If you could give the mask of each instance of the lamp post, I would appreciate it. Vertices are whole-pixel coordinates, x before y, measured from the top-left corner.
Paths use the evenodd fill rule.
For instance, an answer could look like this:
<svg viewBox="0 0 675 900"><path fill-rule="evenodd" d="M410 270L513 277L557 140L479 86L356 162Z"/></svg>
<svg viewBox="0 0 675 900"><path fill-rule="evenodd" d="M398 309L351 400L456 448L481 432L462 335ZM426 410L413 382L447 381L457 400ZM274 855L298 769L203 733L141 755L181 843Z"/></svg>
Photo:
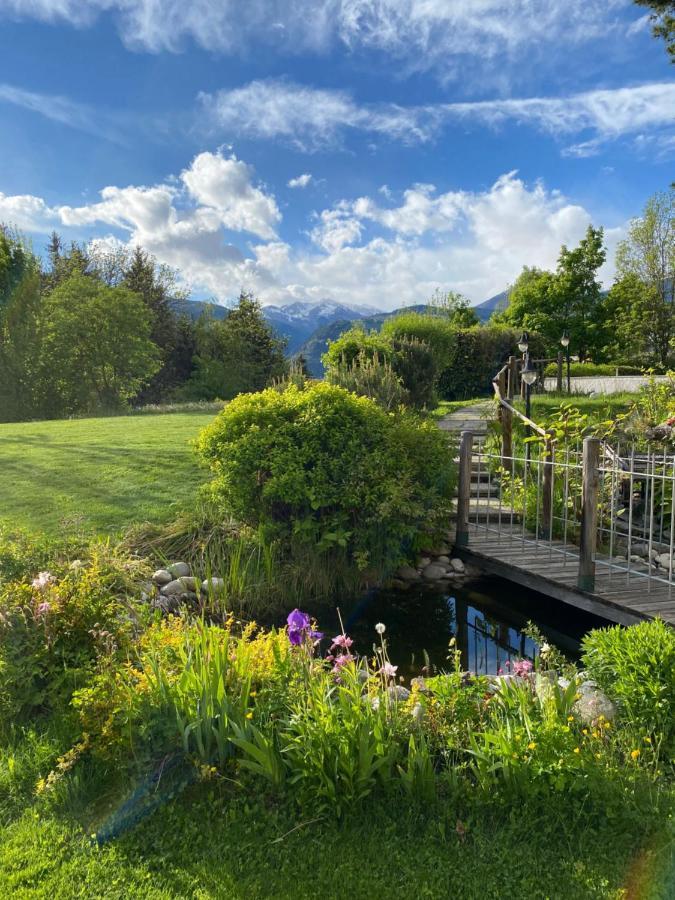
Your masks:
<svg viewBox="0 0 675 900"><path fill-rule="evenodd" d="M570 351L569 349L570 339L567 331L565 330L560 340L561 346L565 349L566 353L567 388L568 395L572 394L571 393L570 362Z"/></svg>
<svg viewBox="0 0 675 900"><path fill-rule="evenodd" d="M525 413L527 418L531 419L531 388L537 378L537 373L536 369L530 367L529 354L525 358L525 366L521 374L522 379L525 384ZM526 443L526 460L530 460L530 442ZM527 427L527 438L532 434L529 424Z"/></svg>

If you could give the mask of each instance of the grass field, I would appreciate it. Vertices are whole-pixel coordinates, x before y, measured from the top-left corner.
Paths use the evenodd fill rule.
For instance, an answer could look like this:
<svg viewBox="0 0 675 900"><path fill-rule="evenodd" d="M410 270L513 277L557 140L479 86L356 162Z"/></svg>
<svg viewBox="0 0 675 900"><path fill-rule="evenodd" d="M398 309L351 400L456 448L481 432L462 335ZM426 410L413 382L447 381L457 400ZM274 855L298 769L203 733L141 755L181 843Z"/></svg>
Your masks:
<svg viewBox="0 0 675 900"><path fill-rule="evenodd" d="M213 420L215 412L199 412L23 423L0 424L0 523L57 536L64 531L106 534L116 531L133 522L149 520L157 522L167 519L175 508L192 502L205 474L199 467L190 444L201 428Z"/></svg>

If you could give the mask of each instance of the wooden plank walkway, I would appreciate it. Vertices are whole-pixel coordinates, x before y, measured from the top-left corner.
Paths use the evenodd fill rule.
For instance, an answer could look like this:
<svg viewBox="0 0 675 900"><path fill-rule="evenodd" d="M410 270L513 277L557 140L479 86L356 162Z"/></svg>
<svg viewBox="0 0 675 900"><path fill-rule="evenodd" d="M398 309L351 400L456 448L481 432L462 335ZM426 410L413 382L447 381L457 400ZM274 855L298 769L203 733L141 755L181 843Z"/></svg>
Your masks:
<svg viewBox="0 0 675 900"><path fill-rule="evenodd" d="M596 559L596 579L593 593L582 592L576 587L578 556L575 546L557 541L536 540L534 536L523 532L520 524L510 524L508 518L498 527L497 522L470 524L468 547L455 547L455 553L464 560L487 572L507 579L617 623L631 624L658 616L675 626L675 585L669 585L664 581L646 577L647 566L634 566L629 573L617 560L610 565L608 558L598 553Z"/></svg>

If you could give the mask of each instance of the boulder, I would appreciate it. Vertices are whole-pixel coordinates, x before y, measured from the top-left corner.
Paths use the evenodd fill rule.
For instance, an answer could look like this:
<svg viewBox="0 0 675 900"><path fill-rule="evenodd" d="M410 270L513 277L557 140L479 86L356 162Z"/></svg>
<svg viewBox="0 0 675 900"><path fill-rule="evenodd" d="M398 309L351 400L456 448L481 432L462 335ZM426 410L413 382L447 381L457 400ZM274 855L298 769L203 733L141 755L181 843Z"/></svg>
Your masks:
<svg viewBox="0 0 675 900"><path fill-rule="evenodd" d="M164 596L179 596L185 592L186 588L180 579L176 579L163 586L160 593Z"/></svg>
<svg viewBox="0 0 675 900"><path fill-rule="evenodd" d="M446 555L439 555L436 560L437 563L442 563L447 565L450 564L450 558Z"/></svg>
<svg viewBox="0 0 675 900"><path fill-rule="evenodd" d="M183 576L177 579L183 586L184 591L191 592L195 593L200 590L200 583L198 579L194 577L190 576Z"/></svg>
<svg viewBox="0 0 675 900"><path fill-rule="evenodd" d="M406 565L399 567L395 573L396 577L404 581L409 582L420 581L421 576L417 569Z"/></svg>
<svg viewBox="0 0 675 900"><path fill-rule="evenodd" d="M437 581L443 578L446 574L446 570L444 566L433 563L426 565L422 572L422 575L425 581Z"/></svg>
<svg viewBox="0 0 675 900"><path fill-rule="evenodd" d="M177 595L172 595L168 596L164 595L160 595L153 599L151 604L153 608L160 610L163 614L175 613L179 611L180 605L180 597Z"/></svg>
<svg viewBox="0 0 675 900"><path fill-rule="evenodd" d="M613 721L616 716L616 706L610 698L602 691L595 687L583 690L583 684L579 691L581 695L574 705L573 711L584 724L591 725L595 724L601 716L608 721Z"/></svg>
<svg viewBox="0 0 675 900"><path fill-rule="evenodd" d="M423 569L431 564L431 558L422 556L418 559L417 563L418 569Z"/></svg>
<svg viewBox="0 0 675 900"><path fill-rule="evenodd" d="M466 570L464 562L460 559L456 558L450 559L450 565L455 572L461 574L465 573Z"/></svg>
<svg viewBox="0 0 675 900"><path fill-rule="evenodd" d="M225 585L224 579L216 577L211 577L203 581L201 585L201 591L206 594L210 594L223 593Z"/></svg>
<svg viewBox="0 0 675 900"><path fill-rule="evenodd" d="M670 553L664 553L656 556L656 561L660 567L669 571L672 569L672 559Z"/></svg>
<svg viewBox="0 0 675 900"><path fill-rule="evenodd" d="M173 580L173 576L168 570L164 569L158 569L152 576L152 581L157 585L161 587L167 584Z"/></svg>
<svg viewBox="0 0 675 900"><path fill-rule="evenodd" d="M189 577L191 574L190 566L184 562L175 562L168 566L167 565L167 570L173 577L175 579L182 577Z"/></svg>

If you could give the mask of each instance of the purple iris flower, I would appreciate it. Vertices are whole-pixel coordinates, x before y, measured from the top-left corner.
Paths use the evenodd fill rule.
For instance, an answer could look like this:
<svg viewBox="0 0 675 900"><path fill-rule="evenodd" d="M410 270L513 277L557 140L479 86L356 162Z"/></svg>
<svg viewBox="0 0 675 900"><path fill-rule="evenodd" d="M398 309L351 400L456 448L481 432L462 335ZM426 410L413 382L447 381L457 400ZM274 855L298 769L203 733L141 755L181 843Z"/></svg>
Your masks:
<svg viewBox="0 0 675 900"><path fill-rule="evenodd" d="M308 614L303 612L296 608L287 616L287 622L289 630L296 630L300 631L309 629L310 625L310 619Z"/></svg>
<svg viewBox="0 0 675 900"><path fill-rule="evenodd" d="M289 640L292 645L297 646L302 645L304 638L304 631L297 629L290 629L289 627L288 634Z"/></svg>
<svg viewBox="0 0 675 900"><path fill-rule="evenodd" d="M316 642L321 641L324 637L324 633L317 631L310 631L309 636L311 640Z"/></svg>

